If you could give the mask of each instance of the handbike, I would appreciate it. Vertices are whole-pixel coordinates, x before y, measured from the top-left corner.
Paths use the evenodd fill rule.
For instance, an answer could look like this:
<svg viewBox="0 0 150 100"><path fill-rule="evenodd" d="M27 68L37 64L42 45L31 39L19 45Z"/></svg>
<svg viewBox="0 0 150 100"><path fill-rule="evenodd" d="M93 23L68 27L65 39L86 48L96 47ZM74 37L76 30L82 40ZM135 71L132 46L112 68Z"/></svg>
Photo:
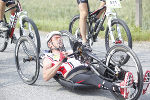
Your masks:
<svg viewBox="0 0 150 100"><path fill-rule="evenodd" d="M21 4L19 0L16 0L16 4L15 4L10 8L6 10L5 9L5 13L11 10L14 9L16 9L14 15L12 14L10 17L9 23L8 21L7 23L7 19L5 14L4 15L4 22L6 26L7 28L8 26L8 30L6 31L1 31L0 29L0 52L3 52L6 48L8 44L9 40L10 37L11 39L11 43L15 42L13 43L17 42L13 40L15 39L13 36L17 21L18 17L19 19L19 28L20 36L25 35L25 36L29 36L35 43L39 53L40 51L40 38L38 30L36 25L33 21L33 20L29 18L26 11L23 11L22 6L21 8ZM25 43L24 45L24 49L26 49Z"/></svg>
<svg viewBox="0 0 150 100"><path fill-rule="evenodd" d="M118 84L124 79L125 75L124 73L128 72L132 72L134 77L133 85L120 87L121 88L127 89L130 91L127 99L133 100L137 100L141 94L143 87L143 73L141 65L139 60L135 53L128 47L122 44L115 45L110 48L107 53L105 58L104 59L100 59L97 55L90 51L84 49L84 48L77 38L73 36L70 32L66 31L60 31L62 34L62 36L66 37L65 39L66 41L68 37L69 42L65 42L69 44L73 51L73 53L67 56L69 57L73 56L81 62L84 63L88 64L88 69L92 71L92 72L96 74L103 79L113 83L117 85ZM33 41L29 37L23 36L21 37L20 37L16 45L15 55L15 59L17 68L19 75L23 81L24 82L28 84L32 84L36 82L37 79L39 74L38 75L40 68L41 65L39 60L44 56L39 56L39 54ZM64 79L61 74L57 74L54 78L57 82L61 84L62 86L70 88L82 88L95 87L91 85L74 83L72 81ZM26 41L28 51L31 51L29 52L25 52L22 47L23 43L25 43ZM130 56L129 60L125 63L122 63L126 55ZM28 47L29 44L29 49Z"/></svg>

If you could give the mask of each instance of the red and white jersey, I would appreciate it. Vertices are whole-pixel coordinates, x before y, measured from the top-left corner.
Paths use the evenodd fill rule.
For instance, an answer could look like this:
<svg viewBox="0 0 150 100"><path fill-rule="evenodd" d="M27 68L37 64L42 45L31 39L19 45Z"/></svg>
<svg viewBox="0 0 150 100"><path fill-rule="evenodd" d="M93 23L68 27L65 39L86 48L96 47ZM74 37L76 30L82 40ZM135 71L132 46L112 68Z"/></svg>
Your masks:
<svg viewBox="0 0 150 100"><path fill-rule="evenodd" d="M68 56L67 61L68 62L63 63L60 67L58 71L58 73L61 72L64 76L64 74L72 69L81 65L85 65L83 64L81 64L80 61L79 61L74 58L69 58ZM48 52L47 57L49 57L50 61L51 59L52 65L53 67L59 60L59 56L57 56L51 53L49 53Z"/></svg>

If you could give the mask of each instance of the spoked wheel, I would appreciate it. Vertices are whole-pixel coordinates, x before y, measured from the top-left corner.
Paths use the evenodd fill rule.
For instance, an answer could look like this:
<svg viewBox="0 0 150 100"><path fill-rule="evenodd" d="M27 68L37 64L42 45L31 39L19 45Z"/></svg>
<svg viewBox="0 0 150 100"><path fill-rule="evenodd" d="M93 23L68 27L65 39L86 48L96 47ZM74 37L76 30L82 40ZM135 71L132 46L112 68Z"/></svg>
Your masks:
<svg viewBox="0 0 150 100"><path fill-rule="evenodd" d="M7 36L7 32L6 31L4 32L5 31L0 31L0 52L3 52L6 48L8 44L7 39L8 39Z"/></svg>
<svg viewBox="0 0 150 100"><path fill-rule="evenodd" d="M113 43L112 38L109 33L110 33L110 31L108 27L107 27L105 35L105 45L107 52L109 49L109 48L115 44L124 44L130 47L131 49L132 47L132 39L130 31L128 27L124 21L119 19L116 19L112 20L112 26L111 24L112 28L113 29L111 29L113 33L113 36L115 41ZM124 61L125 64L129 58L129 57L128 55Z"/></svg>
<svg viewBox="0 0 150 100"><path fill-rule="evenodd" d="M22 24L24 26L20 27L20 36L26 36L30 37L35 44L37 48L38 52L40 52L40 48L41 46L40 42L40 38L37 26L36 25L33 21L34 20L32 20L27 17L25 17L24 19L23 17Z"/></svg>
<svg viewBox="0 0 150 100"><path fill-rule="evenodd" d="M75 35L76 37L77 39L77 37L80 38L81 38L80 30L79 25L79 23L80 15L77 15L73 17L69 25L69 32Z"/></svg>
<svg viewBox="0 0 150 100"><path fill-rule="evenodd" d="M19 38L17 44L16 43L15 54L15 60L18 73L20 77L23 81L25 83L30 85L35 83L38 77L40 68L39 55L39 54L34 43L31 39L31 38L24 36L23 36ZM25 46L26 48L23 47Z"/></svg>
<svg viewBox="0 0 150 100"><path fill-rule="evenodd" d="M114 83L119 84L124 81L125 74L128 72L131 72L133 75L133 81L132 85L128 86L120 87L122 90L122 88L127 91L126 93L128 94L127 97L123 97L126 99L133 100L138 100L138 99L141 94L143 87L143 72L141 64L138 58L134 52L128 47L124 45L115 45L109 49L106 57L107 59L106 61L106 65L110 67L111 69L115 71L116 75ZM126 63L122 63L124 59L126 56L127 54L129 57L128 61ZM112 77L111 74L108 74L107 77L112 78L114 78L112 74Z"/></svg>
<svg viewBox="0 0 150 100"><path fill-rule="evenodd" d="M69 25L69 32L75 35L76 38L82 40L82 37L80 32L79 23L80 15L77 15L73 17ZM87 35L87 39L91 47L93 44L93 37L92 36L88 36L89 31L89 27L88 22L86 27L87 31L86 29Z"/></svg>

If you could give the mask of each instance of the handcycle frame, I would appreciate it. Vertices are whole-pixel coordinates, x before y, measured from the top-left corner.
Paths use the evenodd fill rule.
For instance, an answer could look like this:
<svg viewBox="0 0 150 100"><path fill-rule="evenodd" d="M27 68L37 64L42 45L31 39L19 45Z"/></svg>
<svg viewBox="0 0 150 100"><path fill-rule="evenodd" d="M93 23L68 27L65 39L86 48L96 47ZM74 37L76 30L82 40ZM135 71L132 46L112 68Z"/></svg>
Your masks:
<svg viewBox="0 0 150 100"><path fill-rule="evenodd" d="M84 62L86 61L87 64L89 64L90 70L95 73L100 77L105 80L109 81L110 82L114 82L117 78L118 80L118 73L117 73L109 67L109 60L112 55L111 53L116 52L118 51L113 51L113 50L115 47L116 46L111 47L112 49L112 52L109 52L108 50L108 54L105 56L108 56L108 60L106 57L106 61L104 64L103 60L100 59L92 52L84 49L84 46L81 45L83 44L79 42L70 32L66 31L59 31L63 34L61 35L65 35L69 37L71 45L73 49L74 53L67 56L75 56L76 59L78 59L79 55L81 58L82 56L84 60L81 61ZM92 88L96 87L92 85L82 84L74 83L63 78L61 74L56 74L54 77L55 80L60 84L65 87L71 88L71 89L88 88ZM143 73L141 65L138 58L137 57L132 50L128 47L124 45L116 45L117 48L118 46L121 49L125 48L126 49L131 52L132 52L135 57L135 59L138 63L138 65L136 65L140 68L138 70L140 71L137 76L141 78L137 81L140 82L136 85L140 86L138 87L138 91L136 95L136 97L137 99L140 95L142 91L143 81ZM96 69L94 65L95 64L102 65L99 67L101 67L108 70L110 74L114 75L113 76L112 79L103 75L99 72ZM37 56L38 58L31 57L25 58L25 61L34 61L36 59L40 59L44 57L42 56L39 57L39 52L37 52L38 54ZM21 44L17 44L22 42L18 42L20 41L22 37L24 38L26 37L24 36L20 37L16 46L15 57L16 62L19 62L17 60L17 50L20 49L16 47ZM34 44L34 43L31 39L27 37L27 41L28 40ZM98 62L93 62L93 60L97 61ZM39 67L42 66L42 64L40 64ZM123 97L121 96L119 97L123 99ZM39 73L36 78L37 80ZM32 83L29 84L33 84L36 80ZM38 69L39 70L41 68L38 68ZM136 83L134 84L135 86L136 84ZM19 63L15 63L17 64ZM39 64L39 61L38 62Z"/></svg>

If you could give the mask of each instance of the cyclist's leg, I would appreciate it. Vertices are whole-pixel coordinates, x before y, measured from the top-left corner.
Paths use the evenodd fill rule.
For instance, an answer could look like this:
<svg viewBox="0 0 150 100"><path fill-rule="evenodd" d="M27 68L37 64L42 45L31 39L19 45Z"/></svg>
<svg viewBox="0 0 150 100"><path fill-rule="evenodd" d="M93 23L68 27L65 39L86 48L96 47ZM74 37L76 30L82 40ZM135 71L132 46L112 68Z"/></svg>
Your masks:
<svg viewBox="0 0 150 100"><path fill-rule="evenodd" d="M3 18L5 10L7 0L0 0L0 30L6 31L8 28L4 25L3 20Z"/></svg>
<svg viewBox="0 0 150 100"><path fill-rule="evenodd" d="M9 0L6 4L6 6L10 8L14 6L15 4L16 3L12 0ZM16 8L15 8L11 10L11 13L13 16L16 10Z"/></svg>
<svg viewBox="0 0 150 100"><path fill-rule="evenodd" d="M7 0L0 0L0 20L3 20L4 13Z"/></svg>
<svg viewBox="0 0 150 100"><path fill-rule="evenodd" d="M85 43L87 42L86 37L86 19L88 15L88 7L87 6L88 0L77 0L77 1L79 5L80 17L79 24L80 30L82 37L82 42Z"/></svg>
<svg viewBox="0 0 150 100"><path fill-rule="evenodd" d="M101 2L99 8L101 8L106 4L105 0L100 0ZM98 19L101 15L106 9L104 9L104 10L100 12L97 16Z"/></svg>
<svg viewBox="0 0 150 100"><path fill-rule="evenodd" d="M15 1L11 0L9 0L6 4L6 6L10 8L15 6ZM12 43L16 43L17 39L15 35L16 34L13 34L12 41ZM13 15L14 17L16 9L15 7L14 9L10 10L11 15Z"/></svg>

